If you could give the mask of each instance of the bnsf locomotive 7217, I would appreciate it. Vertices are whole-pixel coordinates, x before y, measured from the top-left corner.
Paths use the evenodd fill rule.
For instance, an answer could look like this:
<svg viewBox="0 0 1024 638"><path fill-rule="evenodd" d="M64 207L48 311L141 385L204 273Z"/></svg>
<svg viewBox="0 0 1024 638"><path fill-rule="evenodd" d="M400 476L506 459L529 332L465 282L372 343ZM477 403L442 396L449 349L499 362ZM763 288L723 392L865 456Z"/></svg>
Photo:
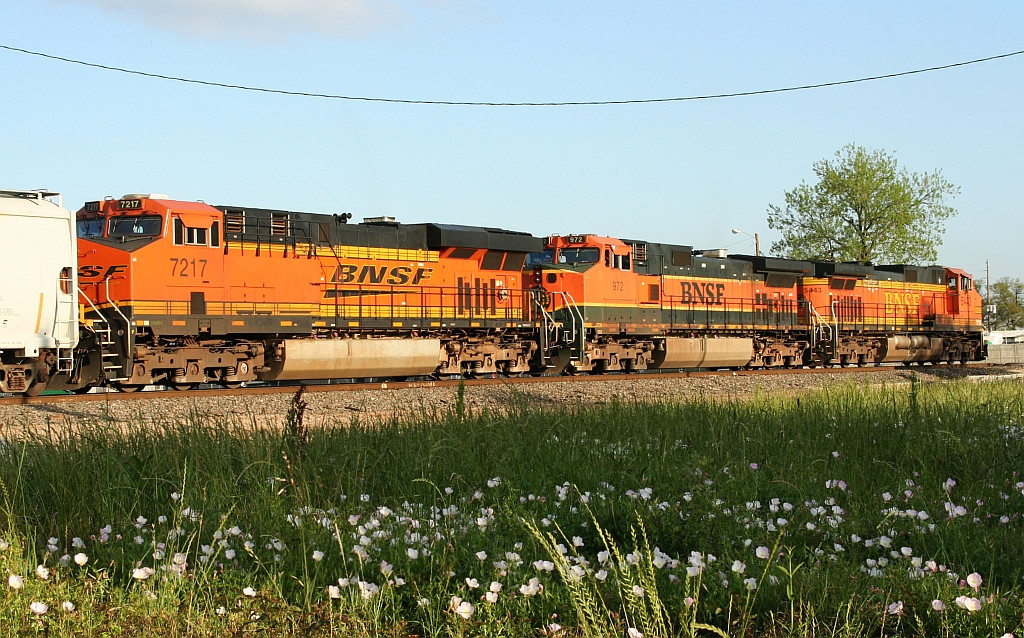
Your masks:
<svg viewBox="0 0 1024 638"><path fill-rule="evenodd" d="M400 224L388 217L348 223L349 215L316 214L179 201L160 195L131 195L87 203L77 214L77 271L81 332L77 347L52 343L53 356L5 354L5 365L19 365L28 387L79 390L108 385L127 392L153 384L176 388L267 381L622 372L640 370L968 362L984 358L980 297L967 273L946 267L888 266L799 261L694 250L690 247L587 235L553 235L545 239L502 229L434 224ZM17 384L4 386L4 391L25 391ZM21 313L32 300L18 300Z"/></svg>
<svg viewBox="0 0 1024 638"><path fill-rule="evenodd" d="M76 383L107 381L126 392L156 383L182 389L210 381L230 386L246 382L528 372L537 356L530 298L524 297L522 279L526 255L541 250L541 241L527 234L496 229L430 224L399 225L387 217L349 225L347 215L321 215L176 201L158 195L135 195L87 203L79 213L79 282L87 322L98 342Z"/></svg>

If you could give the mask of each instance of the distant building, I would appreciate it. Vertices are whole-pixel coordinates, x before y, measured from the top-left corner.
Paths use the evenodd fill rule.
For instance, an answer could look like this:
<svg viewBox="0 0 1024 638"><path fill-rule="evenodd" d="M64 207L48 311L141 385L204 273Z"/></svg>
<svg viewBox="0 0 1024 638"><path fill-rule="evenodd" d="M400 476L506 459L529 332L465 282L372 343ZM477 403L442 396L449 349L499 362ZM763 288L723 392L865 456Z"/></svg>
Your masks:
<svg viewBox="0 0 1024 638"><path fill-rule="evenodd" d="M995 331L989 332L986 336L986 343L990 345L1015 344L1024 343L1024 330L1012 330L1010 331Z"/></svg>

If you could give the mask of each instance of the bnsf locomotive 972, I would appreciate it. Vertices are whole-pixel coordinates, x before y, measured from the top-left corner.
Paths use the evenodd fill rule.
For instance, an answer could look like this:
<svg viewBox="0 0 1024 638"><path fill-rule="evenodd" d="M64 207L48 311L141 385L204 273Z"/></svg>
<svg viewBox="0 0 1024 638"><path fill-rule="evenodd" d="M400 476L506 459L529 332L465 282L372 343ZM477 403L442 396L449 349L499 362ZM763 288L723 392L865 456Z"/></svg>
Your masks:
<svg viewBox="0 0 1024 638"><path fill-rule="evenodd" d="M42 364L36 354L30 387L79 390L106 384L128 392L152 384L187 389L206 382L232 386L258 381L582 373L647 370L974 361L984 358L980 298L969 275L951 268L810 262L694 250L690 247L587 235L554 235L545 239L502 229L431 224L400 224L388 217L348 223L349 215L327 215L177 201L162 195L129 195L87 203L77 214L77 267L81 336L75 349L66 338ZM24 367L34 349L16 359ZM25 391L19 385L7 385L4 391Z"/></svg>

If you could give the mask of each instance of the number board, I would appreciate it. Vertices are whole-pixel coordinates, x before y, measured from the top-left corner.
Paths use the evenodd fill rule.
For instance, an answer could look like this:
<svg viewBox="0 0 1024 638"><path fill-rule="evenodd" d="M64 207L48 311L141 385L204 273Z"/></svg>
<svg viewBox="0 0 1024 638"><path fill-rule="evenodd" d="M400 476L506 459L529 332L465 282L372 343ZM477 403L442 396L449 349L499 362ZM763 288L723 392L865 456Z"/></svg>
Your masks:
<svg viewBox="0 0 1024 638"><path fill-rule="evenodd" d="M137 210L142 209L142 201L138 199L132 199L128 200L118 200L118 208L121 210Z"/></svg>

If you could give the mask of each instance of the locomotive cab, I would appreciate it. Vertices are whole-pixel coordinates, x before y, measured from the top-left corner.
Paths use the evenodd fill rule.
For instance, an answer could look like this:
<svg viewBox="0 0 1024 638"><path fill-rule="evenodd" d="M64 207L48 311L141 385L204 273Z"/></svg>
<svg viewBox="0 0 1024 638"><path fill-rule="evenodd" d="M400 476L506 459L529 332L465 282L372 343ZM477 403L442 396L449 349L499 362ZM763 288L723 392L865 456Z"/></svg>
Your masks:
<svg viewBox="0 0 1024 638"><path fill-rule="evenodd" d="M564 310L580 317L585 321L594 321L597 332L625 330L625 323L635 321L635 306L642 301L647 301L650 295L640 295L639 290L647 285L633 270L633 247L621 240L593 235L554 235L547 238L543 252L531 254L527 261L527 267L532 267L534 287L545 290L542 301L554 312Z"/></svg>
<svg viewBox="0 0 1024 638"><path fill-rule="evenodd" d="M961 269L946 268L948 309L951 315L963 315L963 319L969 321L973 319L978 322L970 325L981 325L981 314L972 316L972 311L982 303L980 293L975 289L972 276Z"/></svg>
<svg viewBox="0 0 1024 638"><path fill-rule="evenodd" d="M162 338L180 339L186 336L210 334L213 327L204 319L207 297L223 287L222 212L204 203L171 201L166 194L132 194L115 199L87 202L78 213L80 295L86 323L92 330L104 358L99 376L124 386L140 387L151 379L151 373L130 363L135 347Z"/></svg>
<svg viewBox="0 0 1024 638"><path fill-rule="evenodd" d="M538 292L536 298L544 310L543 316L550 325L544 332L554 337L545 343L553 367L565 367L578 372L630 371L654 367L652 354L659 345L649 337L658 331L662 318L662 289L661 274L641 274L638 270L637 245L623 240L595 235L575 234L548 237L543 252L531 255L527 265L533 268L533 285Z"/></svg>
<svg viewBox="0 0 1024 638"><path fill-rule="evenodd" d="M78 215L77 225L81 242L78 274L82 283L83 302L101 315L106 307L105 323L118 320L167 333L188 334L196 331L187 321L173 321L162 324L131 320L145 314L165 315L170 314L205 315L205 300L210 291L223 287L223 260L221 248L222 212L201 202L178 202L168 200L166 195L149 195L127 195L117 200L111 199L86 203ZM152 307L150 299L176 304L171 313Z"/></svg>
<svg viewBox="0 0 1024 638"><path fill-rule="evenodd" d="M77 214L77 231L80 238L92 241L105 241L123 243L125 249L131 250L161 237L163 233L163 216L147 209L145 199L167 197L160 195L127 195L121 199L87 202ZM141 243L134 242L141 239Z"/></svg>

